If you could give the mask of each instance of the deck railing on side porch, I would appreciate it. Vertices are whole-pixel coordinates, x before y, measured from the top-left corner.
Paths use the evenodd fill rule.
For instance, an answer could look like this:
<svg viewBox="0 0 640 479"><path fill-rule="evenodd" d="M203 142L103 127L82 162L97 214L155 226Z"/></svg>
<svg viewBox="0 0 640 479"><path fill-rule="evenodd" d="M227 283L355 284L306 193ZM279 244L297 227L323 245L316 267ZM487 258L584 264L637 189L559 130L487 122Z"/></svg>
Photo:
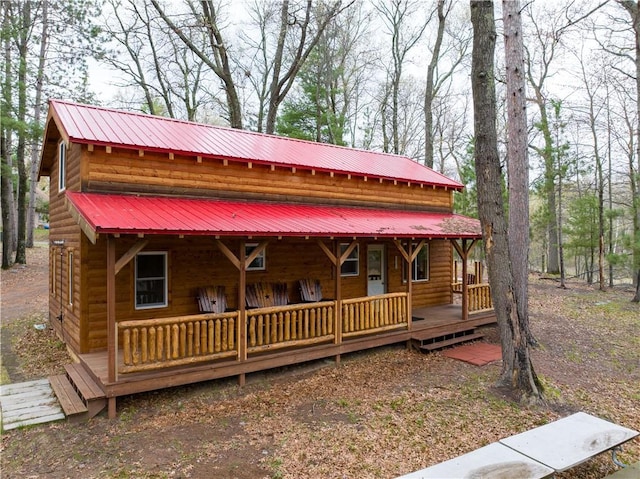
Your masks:
<svg viewBox="0 0 640 479"><path fill-rule="evenodd" d="M493 310L493 304L492 302L490 285L487 283L482 283L478 284L467 284L468 298L468 313L488 311ZM463 286L462 282L456 282L452 283L452 293L462 294L462 290Z"/></svg>
<svg viewBox="0 0 640 479"><path fill-rule="evenodd" d="M342 336L347 337L384 331L408 326L408 305L406 293L392 293L381 295L342 300Z"/></svg>
<svg viewBox="0 0 640 479"><path fill-rule="evenodd" d="M409 310L407 293L390 293L376 296L348 299L341 301L327 301L260 308L246 310L243 318L238 311L223 313L210 313L178 317L141 320L125 320L117 323L117 332L121 342L122 363L118 366L118 373L140 372L226 358L240 359L239 332L246 327L246 350L249 355L282 348L303 347L324 342L339 341L352 337L408 327ZM341 334L335 337L339 327Z"/></svg>
<svg viewBox="0 0 640 479"><path fill-rule="evenodd" d="M118 334L122 336L122 345L123 365L118 369L120 373L144 371L224 358L238 357L236 324L239 316L239 311L224 313L210 313L178 317L123 321L117 323Z"/></svg>
<svg viewBox="0 0 640 479"><path fill-rule="evenodd" d="M252 309L246 311L248 330L248 353L265 351L272 349L296 346L303 346L331 340L334 338L334 326L336 301L325 301L323 302L307 303Z"/></svg>

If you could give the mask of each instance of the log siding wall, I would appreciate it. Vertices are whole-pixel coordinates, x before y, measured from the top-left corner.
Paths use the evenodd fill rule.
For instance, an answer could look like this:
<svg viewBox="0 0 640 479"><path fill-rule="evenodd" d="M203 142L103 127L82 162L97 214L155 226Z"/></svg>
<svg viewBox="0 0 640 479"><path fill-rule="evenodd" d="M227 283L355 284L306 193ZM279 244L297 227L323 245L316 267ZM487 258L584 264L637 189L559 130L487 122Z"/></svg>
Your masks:
<svg viewBox="0 0 640 479"><path fill-rule="evenodd" d="M229 309L238 309L238 294L239 272L219 250L210 238L196 237L189 238L159 237L148 236L147 251L169 251L168 282L169 305L163 308L140 310L134 309L134 278L133 261L124 267L116 277L116 317L121 321L194 315L198 313L197 293L200 286L225 285ZM271 239L266 249L266 269L262 271L247 271L247 284L267 281L287 283L290 303L302 302L298 281L303 278L320 279L324 298L335 298L334 267L314 239L285 238L280 240ZM106 318L106 240L102 238L90 248L88 239L84 238L85 261L83 265L84 285L86 292L84 315L88 319L87 328L88 333L81 352L97 351L105 348L107 339ZM430 242L431 266L429 282L413 282L414 307L449 303L451 299L450 280L446 266L451 264L450 250L444 240ZM394 262L393 255L401 257L392 241L359 241L360 275L341 278L341 294L343 299L367 296L366 255L367 243L384 244L387 255L387 292L406 292L406 285L401 279L402 261ZM122 256L138 239L131 237L121 237L117 245L116 258ZM222 240L235 254L239 254L241 239L226 239Z"/></svg>
<svg viewBox="0 0 640 479"><path fill-rule="evenodd" d="M170 160L169 155L113 148L108 154L104 147L70 144L67 148L66 190L80 191L164 194L205 197L250 198L325 204L386 207L432 211L452 211L453 191L409 183L328 173L219 160L177 156ZM94 246L68 212L64 196L58 189L58 162L56 157L50 170L50 254L57 257L50 262L56 269L51 275L49 310L50 322L74 354L105 350L107 342L106 309L106 237L99 237ZM134 305L134 279L133 262L127 265L116 275L116 317L121 321L182 316L198 314L197 289L204 286L225 285L229 308L238 309L238 271L218 249L210 237L190 237L147 236L149 243L144 250L168 251L168 307L135 311ZM266 251L266 271L247 271L246 282L287 282L290 302L299 302L298 280L302 278L320 279L325 299L336 297L334 267L314 239L271 239ZM446 240L430 241L430 280L413 284L413 307L451 303L450 275L451 247ZM386 292L406 292L406 284L402 280L402 257L390 240L359 240L360 275L341 278L341 296L344 300L367 295L367 243L385 244L387 278ZM121 236L117 243L116 258L120 258L139 238ZM68 302L69 251L73 251L74 295L72 305ZM227 238L222 241L238 255L241 238ZM333 250L332 242L327 238L324 243ZM64 246L55 244L64 240Z"/></svg>
<svg viewBox="0 0 640 479"><path fill-rule="evenodd" d="M87 166L84 181L85 191L98 191L195 196L205 196L245 199L249 198L360 206L367 205L391 205L436 211L451 211L453 198L451 190L413 184L368 178L366 182L362 177L334 174L281 167L272 168L268 165L252 164L204 158L200 164L193 158L176 156L172 161L168 156L146 152L142 158L136 151L113 148L111 153L106 153L103 147L95 147L93 152L86 151Z"/></svg>

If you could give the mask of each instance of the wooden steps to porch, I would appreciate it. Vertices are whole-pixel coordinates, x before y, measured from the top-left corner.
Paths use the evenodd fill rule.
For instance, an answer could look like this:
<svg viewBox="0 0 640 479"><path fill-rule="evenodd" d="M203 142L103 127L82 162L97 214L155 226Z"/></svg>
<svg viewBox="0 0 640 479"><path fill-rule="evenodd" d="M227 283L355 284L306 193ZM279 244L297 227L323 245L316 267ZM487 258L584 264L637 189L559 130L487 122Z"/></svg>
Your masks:
<svg viewBox="0 0 640 479"><path fill-rule="evenodd" d="M435 337L422 338L414 337L412 339L412 344L416 349L427 352L436 350L464 342L480 339L485 336L484 334L476 332L474 328L465 330L459 331L444 335Z"/></svg>
<svg viewBox="0 0 640 479"><path fill-rule="evenodd" d="M102 389L93 379L81 364L75 363L64 366L66 374L51 376L49 379L54 392L58 399L67 418L78 422L91 419L105 408L107 403L105 394Z"/></svg>

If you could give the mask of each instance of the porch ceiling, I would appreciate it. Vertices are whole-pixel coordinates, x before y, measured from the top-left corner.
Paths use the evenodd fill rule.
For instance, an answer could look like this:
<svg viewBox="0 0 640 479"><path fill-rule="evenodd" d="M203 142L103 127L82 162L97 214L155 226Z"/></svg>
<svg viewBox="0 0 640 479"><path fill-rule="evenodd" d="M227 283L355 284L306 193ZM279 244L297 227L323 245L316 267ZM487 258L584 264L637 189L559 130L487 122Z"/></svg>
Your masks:
<svg viewBox="0 0 640 479"><path fill-rule="evenodd" d="M138 196L76 192L66 191L67 207L89 237L94 240L97 234L153 234L178 235L263 236L367 237L477 239L481 238L480 221L456 214L295 204L250 202L153 196Z"/></svg>

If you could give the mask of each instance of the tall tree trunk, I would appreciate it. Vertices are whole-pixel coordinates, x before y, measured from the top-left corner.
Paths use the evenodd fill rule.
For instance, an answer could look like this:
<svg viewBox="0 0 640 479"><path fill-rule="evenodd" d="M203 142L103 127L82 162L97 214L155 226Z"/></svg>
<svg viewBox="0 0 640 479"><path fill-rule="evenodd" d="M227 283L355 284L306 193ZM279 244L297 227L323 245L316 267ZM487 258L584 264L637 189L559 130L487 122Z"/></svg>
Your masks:
<svg viewBox="0 0 640 479"><path fill-rule="evenodd" d="M502 199L502 178L497 147L495 81L494 76L494 57L496 37L493 5L491 1L471 0L471 18L474 32L471 75L474 106L475 155L478 194L478 210L483 232L483 237L488 266L488 272L496 314L500 330L503 360L500 384L511 388L521 394L522 400L537 401L541 399L539 384L531 362L527 326L520 317L514 290L509 250L507 224Z"/></svg>
<svg viewBox="0 0 640 479"><path fill-rule="evenodd" d="M48 0L43 0L41 17L42 27L40 42L40 51L38 67L36 78L34 113L33 123L35 128L39 129L41 118L41 109L45 62L48 42ZM27 247L33 247L34 243L34 234L36 210L36 197L37 181L39 169L39 149L35 145L39 138L34 138L34 144L31 150L31 162L29 180L29 197L27 223Z"/></svg>
<svg viewBox="0 0 640 479"><path fill-rule="evenodd" d="M0 133L0 150L1 172L0 176L1 180L0 189L0 206L2 213L2 269L9 269L13 264L12 260L14 228L11 212L14 210L11 168L7 161L10 154L9 141L10 130L2 126Z"/></svg>
<svg viewBox="0 0 640 479"><path fill-rule="evenodd" d="M630 16L635 37L635 55L634 59L635 63L636 97L636 157L637 165L635 173L632 160L629 161L629 173L631 182L633 226L633 255L632 264L633 278L636 289L632 302L640 302L640 195L638 191L638 184L640 181L640 122L637 120L640 119L640 10L636 1L632 0L619 0L620 4L626 9Z"/></svg>
<svg viewBox="0 0 640 479"><path fill-rule="evenodd" d="M17 210L18 215L17 234L17 245L15 263L26 264L26 212L27 185L26 156L26 143L28 132L26 119L27 97L27 66L28 44L28 27L31 23L31 3L25 1L22 12L22 27L19 36L19 43L18 47L19 57L18 82L18 109L17 113L18 131L18 140L16 154L16 161L18 173Z"/></svg>
<svg viewBox="0 0 640 479"><path fill-rule="evenodd" d="M529 334L526 340L533 346L536 342L530 331L528 317L529 221L529 183L528 138L526 104L526 95L522 25L519 0L503 0L504 45L505 51L507 102L507 130L508 134L507 153L509 200L509 218L508 225L510 257L519 316L526 325L525 329Z"/></svg>
<svg viewBox="0 0 640 479"><path fill-rule="evenodd" d="M0 112L2 116L0 136L0 151L1 169L0 173L1 185L0 197L2 216L2 268L7 269L13 264L12 257L15 250L15 227L14 214L15 208L14 201L12 175L11 148L12 130L8 123L12 123L11 110L13 89L12 80L12 61L10 37L8 33L4 38L4 83L2 87L2 107ZM4 32L8 32L13 27L10 22L12 5L9 1L1 3L3 19L2 26Z"/></svg>
<svg viewBox="0 0 640 479"><path fill-rule="evenodd" d="M433 120L433 111L432 111L435 89L434 73L439 61L440 51L443 40L445 27L445 19L444 8L445 0L438 0L437 6L438 26L436 38L431 59L427 69L427 74L424 101L425 129L425 165L432 169L434 165Z"/></svg>

